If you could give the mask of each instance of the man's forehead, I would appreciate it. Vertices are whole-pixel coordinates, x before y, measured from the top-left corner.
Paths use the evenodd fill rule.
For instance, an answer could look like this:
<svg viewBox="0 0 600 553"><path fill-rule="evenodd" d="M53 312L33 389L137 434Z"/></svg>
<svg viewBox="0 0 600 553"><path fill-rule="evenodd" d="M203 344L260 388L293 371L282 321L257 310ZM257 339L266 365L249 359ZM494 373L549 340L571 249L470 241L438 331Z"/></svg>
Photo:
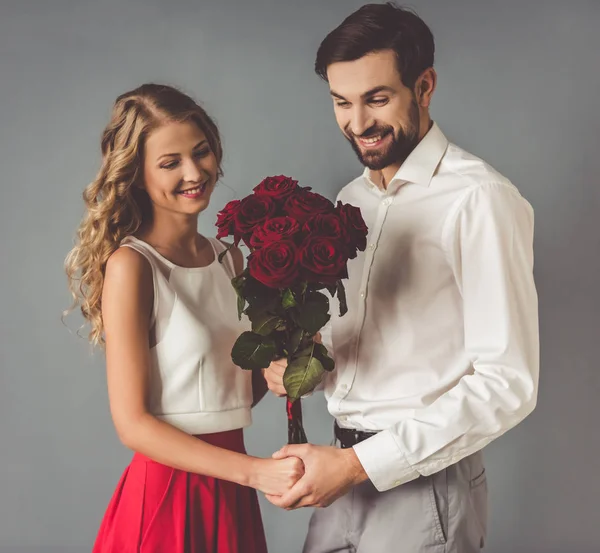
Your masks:
<svg viewBox="0 0 600 553"><path fill-rule="evenodd" d="M327 74L331 92L342 95L346 94L361 95L372 89L380 87L388 87L394 89L402 85L397 66L395 54L390 50L368 54L356 60L350 61L335 62L328 67Z"/></svg>

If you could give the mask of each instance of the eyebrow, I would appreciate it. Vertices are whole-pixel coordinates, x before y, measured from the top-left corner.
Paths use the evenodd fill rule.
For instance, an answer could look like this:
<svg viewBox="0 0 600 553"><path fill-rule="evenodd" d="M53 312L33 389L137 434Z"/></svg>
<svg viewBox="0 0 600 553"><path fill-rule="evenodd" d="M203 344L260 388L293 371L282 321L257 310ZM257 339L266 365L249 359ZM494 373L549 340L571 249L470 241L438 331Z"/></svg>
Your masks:
<svg viewBox="0 0 600 553"><path fill-rule="evenodd" d="M165 157L173 157L181 155L178 153L167 153L160 156L159 156L158 160L160 160ZM193 150L195 150L207 143L208 143L207 139L204 139L194 146Z"/></svg>
<svg viewBox="0 0 600 553"><path fill-rule="evenodd" d="M395 93L394 89L388 86L383 85L371 89L361 95L363 99L381 92L386 92ZM343 96L336 92L330 89L330 94L334 97L343 100L347 100Z"/></svg>

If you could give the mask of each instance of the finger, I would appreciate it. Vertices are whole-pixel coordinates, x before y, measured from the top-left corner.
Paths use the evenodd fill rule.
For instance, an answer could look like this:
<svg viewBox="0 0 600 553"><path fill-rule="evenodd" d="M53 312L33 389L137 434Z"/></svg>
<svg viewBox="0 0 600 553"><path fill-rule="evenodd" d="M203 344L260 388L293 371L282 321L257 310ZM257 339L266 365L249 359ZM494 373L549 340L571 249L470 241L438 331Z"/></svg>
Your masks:
<svg viewBox="0 0 600 553"><path fill-rule="evenodd" d="M270 369L279 376L283 375L287 367L287 360L283 359L272 362L269 368Z"/></svg>
<svg viewBox="0 0 600 553"><path fill-rule="evenodd" d="M292 488L282 495L278 502L282 508L288 509L292 509L297 504L299 504L306 494L306 477L302 477Z"/></svg>
<svg viewBox="0 0 600 553"><path fill-rule="evenodd" d="M285 507L281 500L281 496L266 494L265 495L266 499L275 506L289 511L295 509L294 505L290 507Z"/></svg>
<svg viewBox="0 0 600 553"><path fill-rule="evenodd" d="M297 457L302 459L301 453L303 449L302 446L296 445L286 445L281 448L272 455L272 459L284 459L290 457Z"/></svg>
<svg viewBox="0 0 600 553"><path fill-rule="evenodd" d="M278 397L285 397L286 395L285 389L277 387L272 387L274 388L270 388L271 393Z"/></svg>
<svg viewBox="0 0 600 553"><path fill-rule="evenodd" d="M273 381L269 379L265 379L267 380L267 386L270 391L274 394L280 397L284 396L286 395L286 391L284 386L283 385Z"/></svg>
<svg viewBox="0 0 600 553"><path fill-rule="evenodd" d="M302 497L300 500L286 508L288 510L295 510L301 508L312 507L316 506L308 500L307 497Z"/></svg>
<svg viewBox="0 0 600 553"><path fill-rule="evenodd" d="M275 452L272 454L272 458L275 459L279 460L287 458L287 454L286 456L284 452L285 448L286 447L284 447L279 450Z"/></svg>
<svg viewBox="0 0 600 553"><path fill-rule="evenodd" d="M304 507L311 507L313 506L309 501L304 499L289 506L285 506L285 505L282 501L281 496L276 496L270 495L272 496L266 496L269 501L274 505L283 509L289 511Z"/></svg>
<svg viewBox="0 0 600 553"><path fill-rule="evenodd" d="M283 384L283 378L273 374L268 368L267 371L264 375L265 380L267 384L268 389L273 393L279 396L286 395L285 388Z"/></svg>
<svg viewBox="0 0 600 553"><path fill-rule="evenodd" d="M269 494L265 494L266 499L275 506L283 508L281 504L281 496L273 495Z"/></svg>

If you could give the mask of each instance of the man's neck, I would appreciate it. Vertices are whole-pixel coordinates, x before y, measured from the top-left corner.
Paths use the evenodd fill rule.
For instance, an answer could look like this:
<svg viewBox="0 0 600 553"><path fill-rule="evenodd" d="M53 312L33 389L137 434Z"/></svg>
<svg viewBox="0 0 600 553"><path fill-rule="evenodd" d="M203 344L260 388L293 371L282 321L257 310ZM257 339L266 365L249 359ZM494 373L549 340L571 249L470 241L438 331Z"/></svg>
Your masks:
<svg viewBox="0 0 600 553"><path fill-rule="evenodd" d="M404 162L405 160L402 162L390 165L380 170L370 170L369 176L374 184L382 191L386 191L389 184ZM419 140L417 146L429 131L433 125L433 121L428 117L421 121L421 125L419 131Z"/></svg>
<svg viewBox="0 0 600 553"><path fill-rule="evenodd" d="M369 176L372 182L382 191L386 191L388 185L401 166L403 164L396 164L386 167L381 170L369 170Z"/></svg>

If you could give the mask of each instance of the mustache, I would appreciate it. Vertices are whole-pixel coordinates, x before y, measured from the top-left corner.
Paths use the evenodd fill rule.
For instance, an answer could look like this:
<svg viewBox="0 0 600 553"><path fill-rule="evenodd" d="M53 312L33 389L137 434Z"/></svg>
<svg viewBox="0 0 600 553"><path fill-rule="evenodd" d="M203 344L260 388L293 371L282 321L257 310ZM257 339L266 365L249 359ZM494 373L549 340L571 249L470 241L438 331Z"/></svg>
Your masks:
<svg viewBox="0 0 600 553"><path fill-rule="evenodd" d="M353 133L349 125L344 129L348 138L356 139L357 138L370 138L373 136L381 135L382 137L394 132L393 127L382 127L378 125L374 125L370 127L365 131L359 134Z"/></svg>
<svg viewBox="0 0 600 553"><path fill-rule="evenodd" d="M374 125L370 127L366 130L360 134L357 134L352 131L349 124L344 129L347 136L351 138L369 138L373 136L379 135L384 136L390 133L393 133L393 128L389 126Z"/></svg>

